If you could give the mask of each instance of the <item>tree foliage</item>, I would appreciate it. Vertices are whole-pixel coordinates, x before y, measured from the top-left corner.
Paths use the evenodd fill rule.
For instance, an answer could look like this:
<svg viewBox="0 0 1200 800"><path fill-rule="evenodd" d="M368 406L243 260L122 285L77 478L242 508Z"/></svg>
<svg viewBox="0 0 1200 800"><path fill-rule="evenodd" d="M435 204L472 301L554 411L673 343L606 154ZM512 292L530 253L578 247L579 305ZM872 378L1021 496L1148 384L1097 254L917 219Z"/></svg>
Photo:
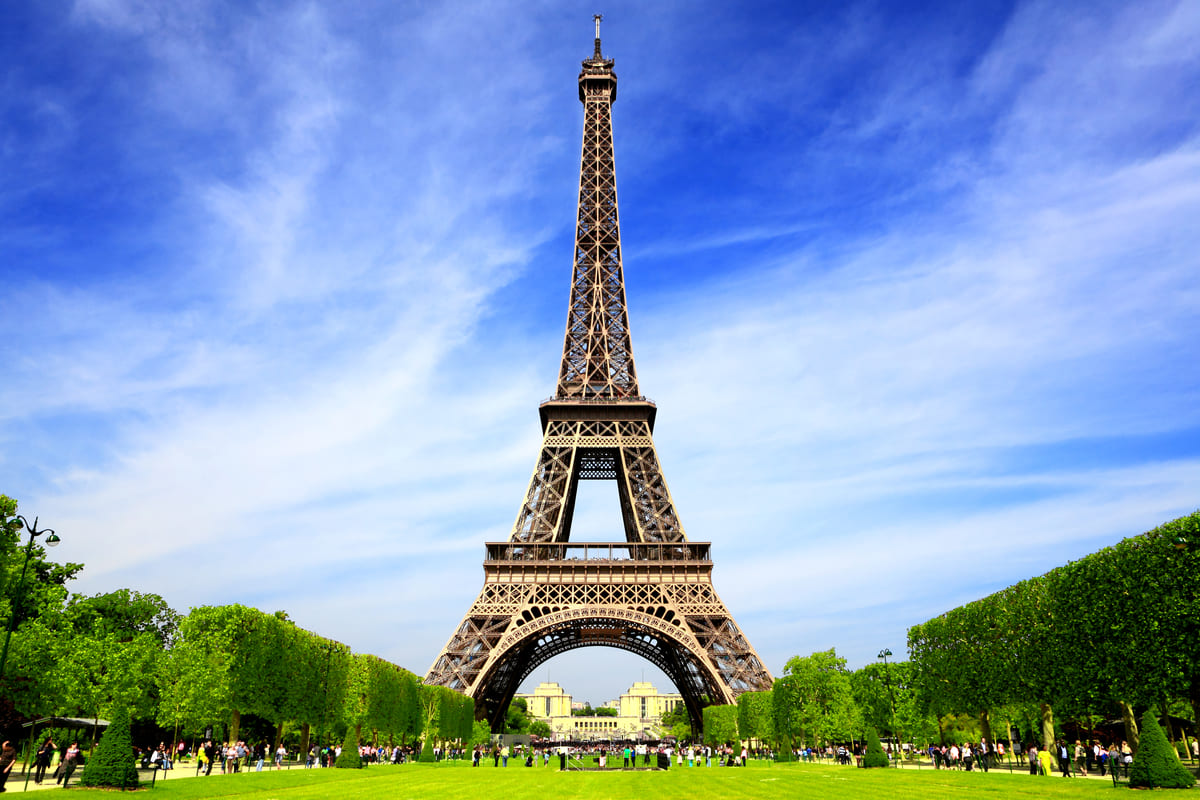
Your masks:
<svg viewBox="0 0 1200 800"><path fill-rule="evenodd" d="M874 727L868 727L866 739L867 745L866 752L863 759L863 768L880 768L889 766L889 760L882 748L878 734Z"/></svg>
<svg viewBox="0 0 1200 800"><path fill-rule="evenodd" d="M86 786L124 788L136 788L139 783L130 730L130 715L128 709L119 703L113 707L110 723L83 772L80 783Z"/></svg>
<svg viewBox="0 0 1200 800"><path fill-rule="evenodd" d="M740 736L747 739L757 739L763 741L774 741L775 737L772 722L771 692L769 691L747 692L740 695L737 700L738 716L737 724Z"/></svg>
<svg viewBox="0 0 1200 800"><path fill-rule="evenodd" d="M29 547L26 533L17 527L16 502L0 494L0 613L6 621L13 610L15 627L6 664L3 696L12 713L30 716L116 717L125 708L134 718L193 733L224 724L233 739L244 715L282 732L289 724L315 726L319 734L350 729L366 738L416 741L426 723L417 675L376 657L354 654L346 646L297 627L284 612L268 613L241 605L198 607L182 618L161 597L123 589L92 596L68 595L65 585L83 566L50 562L38 539ZM474 702L447 689L436 690L438 727L430 733L439 740L468 740L473 734Z"/></svg>
<svg viewBox="0 0 1200 800"><path fill-rule="evenodd" d="M665 735L673 736L679 741L691 740L693 733L689 713L684 703L679 703L660 717L660 726L663 730Z"/></svg>
<svg viewBox="0 0 1200 800"><path fill-rule="evenodd" d="M1196 782L1190 771L1182 765L1176 752L1167 739L1152 711L1148 710L1142 717L1140 731L1140 747L1129 770L1130 787L1155 788L1193 788Z"/></svg>
<svg viewBox="0 0 1200 800"><path fill-rule="evenodd" d="M352 727L348 729L342 745L342 749L335 762L334 767L342 769L359 769L363 767L361 756L359 752L359 739Z"/></svg>
<svg viewBox="0 0 1200 800"><path fill-rule="evenodd" d="M934 713L964 712L981 716L987 737L988 711L1034 700L1042 705L1044 744L1053 737L1052 707L1069 716L1083 719L1099 711L1121 709L1129 719L1131 705L1147 706L1173 698L1188 698L1195 718L1200 718L1200 512L1196 512L1086 557L953 610L909 630L909 645L918 694Z"/></svg>
<svg viewBox="0 0 1200 800"><path fill-rule="evenodd" d="M798 730L802 739L810 743L819 743L850 739L856 728L857 711L845 660L837 656L835 649L813 653L807 657L794 656L785 664L786 689L793 716L791 723L793 734Z"/></svg>
<svg viewBox="0 0 1200 800"><path fill-rule="evenodd" d="M703 708L703 733L705 743L712 745L730 744L737 741L739 737L738 722L738 705L711 705Z"/></svg>

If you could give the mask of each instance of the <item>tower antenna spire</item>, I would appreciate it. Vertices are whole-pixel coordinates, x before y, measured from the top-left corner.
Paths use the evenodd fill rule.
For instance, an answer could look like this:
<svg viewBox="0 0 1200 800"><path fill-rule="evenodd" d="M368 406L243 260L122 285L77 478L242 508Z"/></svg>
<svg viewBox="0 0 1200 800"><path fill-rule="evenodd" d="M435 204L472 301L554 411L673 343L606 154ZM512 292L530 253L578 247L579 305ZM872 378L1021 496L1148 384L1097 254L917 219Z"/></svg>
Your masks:
<svg viewBox="0 0 1200 800"><path fill-rule="evenodd" d="M602 14L594 14L595 36L594 58L598 60L602 59L601 49L600 24L603 18Z"/></svg>

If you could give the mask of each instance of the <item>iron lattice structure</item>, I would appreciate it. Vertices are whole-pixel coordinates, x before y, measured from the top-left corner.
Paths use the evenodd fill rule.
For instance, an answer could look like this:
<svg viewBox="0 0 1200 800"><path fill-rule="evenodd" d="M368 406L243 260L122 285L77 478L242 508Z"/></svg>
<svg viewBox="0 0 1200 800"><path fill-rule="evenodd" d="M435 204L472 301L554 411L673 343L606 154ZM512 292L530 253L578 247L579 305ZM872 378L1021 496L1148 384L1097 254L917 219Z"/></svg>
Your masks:
<svg viewBox="0 0 1200 800"><path fill-rule="evenodd" d="M710 544L688 541L661 470L652 437L657 407L639 393L630 337L621 256L611 116L617 82L612 60L601 57L598 21L593 57L583 62L578 82L585 113L575 251L566 333L556 395L539 407L544 439L528 490L508 542L487 544L484 587L428 672L425 683L451 687L475 698L477 714L496 729L518 687L538 666L554 656L581 646L610 646L636 653L662 669L680 691L696 729L700 730L702 701L731 704L741 692L770 688L772 678L712 586ZM579 480L609 480L617 483L625 542L570 543L570 531Z"/></svg>

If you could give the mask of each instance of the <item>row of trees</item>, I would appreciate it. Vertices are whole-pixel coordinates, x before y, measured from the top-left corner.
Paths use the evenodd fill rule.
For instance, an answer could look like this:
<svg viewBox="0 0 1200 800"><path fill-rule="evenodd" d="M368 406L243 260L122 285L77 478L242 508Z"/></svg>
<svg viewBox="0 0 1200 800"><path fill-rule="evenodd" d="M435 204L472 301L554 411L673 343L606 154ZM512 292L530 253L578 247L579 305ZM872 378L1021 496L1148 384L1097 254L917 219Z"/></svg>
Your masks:
<svg viewBox="0 0 1200 800"><path fill-rule="evenodd" d="M1043 746L1053 743L1066 719L1088 728L1108 716L1123 716L1127 741L1137 749L1136 708L1151 708L1169 720L1171 710L1200 720L1200 516L1198 512L942 615L909 630L910 660L849 670L833 649L790 659L770 691L742 694L735 706L711 706L704 710L704 739L711 744L758 738L784 753L798 747L867 740L870 730L887 731L898 740L920 743L1012 739L1039 728Z"/></svg>
<svg viewBox="0 0 1200 800"><path fill-rule="evenodd" d="M865 742L873 730L902 730L907 738L923 741L934 740L945 730L931 711L922 707L909 682L910 666L907 662L868 665L857 671L849 671L844 660L833 649L788 659L783 672L769 691L749 692L739 696L737 704L708 706L703 711L704 741L714 745L746 740L757 740L771 745L783 754L803 746L822 747L828 744Z"/></svg>
<svg viewBox="0 0 1200 800"><path fill-rule="evenodd" d="M993 711L1021 703L1038 704L1044 743L1054 740L1054 715L1088 723L1117 713L1125 720L1126 738L1135 749L1138 740L1135 707L1153 707L1163 714L1180 700L1191 706L1191 718L1200 720L1200 511L953 610L909 630L909 647L917 692L936 713L958 712L977 715L988 739Z"/></svg>
<svg viewBox="0 0 1200 800"><path fill-rule="evenodd" d="M125 707L136 722L159 725L173 737L202 734L208 727L232 741L242 737L243 718L255 721L255 739L269 723L277 747L287 725L298 729L300 748L308 750L311 731L340 737L349 728L358 740L408 744L418 740L469 741L475 736L473 700L445 688L424 686L415 674L374 656L354 653L346 646L297 627L282 611L271 615L242 605L198 607L182 618L160 598L123 589L91 597L69 594L64 584L82 568L82 564L54 565L39 544L25 545L13 521L16 503L0 495L0 613L15 624L5 669L3 698L10 704L8 717L0 720L9 739L17 717L68 716L103 719ZM16 578L28 552L30 566L23 581Z"/></svg>

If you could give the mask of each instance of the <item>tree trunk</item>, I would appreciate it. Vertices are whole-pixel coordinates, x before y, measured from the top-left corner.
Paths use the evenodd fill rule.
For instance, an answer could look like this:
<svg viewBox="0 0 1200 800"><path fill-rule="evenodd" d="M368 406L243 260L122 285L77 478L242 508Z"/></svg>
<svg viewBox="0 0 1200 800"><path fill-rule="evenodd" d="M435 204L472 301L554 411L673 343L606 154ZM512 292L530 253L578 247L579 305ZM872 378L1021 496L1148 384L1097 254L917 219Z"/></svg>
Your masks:
<svg viewBox="0 0 1200 800"><path fill-rule="evenodd" d="M1193 739L1200 738L1200 673L1197 673L1193 678L1191 685L1190 699L1193 710Z"/></svg>
<svg viewBox="0 0 1200 800"><path fill-rule="evenodd" d="M278 750L282 742L284 723L280 722L277 727L273 748L273 752Z"/></svg>
<svg viewBox="0 0 1200 800"><path fill-rule="evenodd" d="M1055 733L1052 707L1047 703L1040 703L1042 730L1042 743L1044 748L1049 749L1053 749L1055 742Z"/></svg>
<svg viewBox="0 0 1200 800"><path fill-rule="evenodd" d="M1129 704L1123 701L1119 701L1119 707L1120 707L1125 730L1125 740L1129 745L1133 753L1136 754L1139 744L1139 733L1136 720L1133 709Z"/></svg>
<svg viewBox="0 0 1200 800"><path fill-rule="evenodd" d="M310 748L310 724L306 722L302 725L300 753L301 754L306 756Z"/></svg>
<svg viewBox="0 0 1200 800"><path fill-rule="evenodd" d="M240 713L236 708L232 710L228 742L237 743L240 730Z"/></svg>
<svg viewBox="0 0 1200 800"><path fill-rule="evenodd" d="M941 715L936 715L939 737L939 744L943 747L945 744L945 734Z"/></svg>
<svg viewBox="0 0 1200 800"><path fill-rule="evenodd" d="M980 712L979 717L982 738L988 743L989 747L994 748L995 744L992 732L991 723L990 711L986 709Z"/></svg>
<svg viewBox="0 0 1200 800"><path fill-rule="evenodd" d="M1172 747L1172 750L1177 752L1175 730L1172 723L1167 703L1164 701L1160 703L1160 711L1163 722L1163 726L1167 733L1168 739Z"/></svg>

